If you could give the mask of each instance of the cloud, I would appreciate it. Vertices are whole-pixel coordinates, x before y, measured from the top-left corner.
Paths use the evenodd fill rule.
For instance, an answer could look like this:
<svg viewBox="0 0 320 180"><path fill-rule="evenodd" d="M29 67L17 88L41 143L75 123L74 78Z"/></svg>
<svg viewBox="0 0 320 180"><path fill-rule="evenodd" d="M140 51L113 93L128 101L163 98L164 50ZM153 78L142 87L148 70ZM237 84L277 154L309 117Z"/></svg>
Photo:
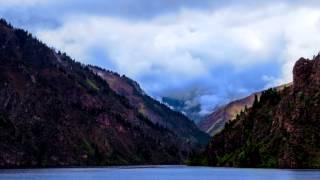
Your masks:
<svg viewBox="0 0 320 180"><path fill-rule="evenodd" d="M159 17L147 22L134 22L117 18L94 16L69 17L58 29L41 30L37 33L38 37L51 45L67 52L80 61L90 64L96 58L96 54L91 52L92 47L101 49L101 53L110 58L100 59L101 64L104 60L106 65L111 64L110 68L138 80L147 91L155 96L161 96L169 94L173 89L179 91L187 91L195 87L201 92L213 87L219 86L223 82L215 77L222 71L218 67L224 64L229 64L229 70L242 72L256 64L260 64L269 61L269 56L274 50L272 44L277 35L262 25L254 23L249 25L245 22L235 25L227 20L239 15L229 11L204 13L199 11L183 10L177 14ZM223 74L226 81L232 80L232 72ZM258 15L250 14L246 18L254 15L253 22ZM275 34L266 38L263 34L271 34ZM261 32L255 30L260 28Z"/></svg>
<svg viewBox="0 0 320 180"><path fill-rule="evenodd" d="M11 11L6 7L3 15L14 19L21 16L26 18L22 23L31 29L42 40L52 46L65 51L77 60L86 63L99 65L127 75L138 81L147 92L156 97L170 96L188 100L189 102L202 104L203 112L208 112L217 105L262 89L268 87L291 81L292 77L291 73L294 62L301 56L309 57L317 53L320 41L317 35L320 31L319 26L320 11L316 2L301 3L297 1L273 1L266 3L260 3L249 1L224 1L224 3L216 1L182 1L178 0L173 2L168 0L160 1L133 0L109 1L83 1L66 0L62 3L57 1L50 1L50 6L43 4L41 10L30 9L35 11L33 17L29 11ZM54 24L46 26L48 22Z"/></svg>
<svg viewBox="0 0 320 180"><path fill-rule="evenodd" d="M0 5L5 6L18 6L33 5L40 3L42 3L46 1L44 0L1 0L0 3Z"/></svg>
<svg viewBox="0 0 320 180"><path fill-rule="evenodd" d="M174 12L182 8L189 7L201 9L201 8L205 9L209 7L219 7L221 3L209 0L196 1L190 0L145 0L89 0L91 1L85 0L0 0L0 16L4 17L14 24L34 31L40 27L53 27L60 26L65 17L72 15L83 14L90 15L119 17L137 21L150 19L155 17L160 16L164 13L169 13Z"/></svg>

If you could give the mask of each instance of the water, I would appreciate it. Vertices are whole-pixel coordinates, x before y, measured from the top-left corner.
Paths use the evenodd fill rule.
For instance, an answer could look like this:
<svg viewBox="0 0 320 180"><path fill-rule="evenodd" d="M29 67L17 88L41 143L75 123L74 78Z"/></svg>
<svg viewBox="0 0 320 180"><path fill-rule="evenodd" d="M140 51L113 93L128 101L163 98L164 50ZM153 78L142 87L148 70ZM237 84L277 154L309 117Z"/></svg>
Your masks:
<svg viewBox="0 0 320 180"><path fill-rule="evenodd" d="M260 180L303 180L305 179L320 180L320 170L292 170L270 169L248 169L226 168L195 167L179 166L155 166L151 167L135 166L129 167L99 168L75 168L53 169L32 169L10 170L0 170L0 179L10 179L14 180L21 179L28 179L41 180L46 179L53 180L57 179L60 180L80 180L84 179L95 180L162 180L235 180L239 179Z"/></svg>

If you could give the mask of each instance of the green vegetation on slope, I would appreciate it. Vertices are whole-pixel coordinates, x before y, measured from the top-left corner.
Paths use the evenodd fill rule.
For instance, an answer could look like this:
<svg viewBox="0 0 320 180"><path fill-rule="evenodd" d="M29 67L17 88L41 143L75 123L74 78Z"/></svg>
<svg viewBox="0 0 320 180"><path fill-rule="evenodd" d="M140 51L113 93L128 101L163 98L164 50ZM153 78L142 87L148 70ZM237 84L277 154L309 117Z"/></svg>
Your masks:
<svg viewBox="0 0 320 180"><path fill-rule="evenodd" d="M213 137L211 142L203 153L193 155L188 162L191 165L227 166L238 167L291 168L320 168L320 121L320 110L318 107L320 104L320 57L318 56L313 60L309 60L301 59L296 63L294 71L294 81L293 86L286 87L280 91L273 89L266 90L261 95L259 100L256 96L252 107L241 112L234 121L228 122L225 126L223 131Z"/></svg>

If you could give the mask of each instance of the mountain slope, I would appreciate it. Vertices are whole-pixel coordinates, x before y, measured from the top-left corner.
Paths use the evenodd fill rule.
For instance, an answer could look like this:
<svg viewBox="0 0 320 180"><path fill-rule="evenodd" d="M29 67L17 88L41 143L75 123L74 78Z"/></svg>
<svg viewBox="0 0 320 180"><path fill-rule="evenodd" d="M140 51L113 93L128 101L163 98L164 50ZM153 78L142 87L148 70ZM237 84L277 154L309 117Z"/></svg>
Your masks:
<svg viewBox="0 0 320 180"><path fill-rule="evenodd" d="M224 127L227 122L230 121L234 120L239 113L247 108L250 108L254 102L255 98L255 95L259 100L261 93L262 92L256 92L244 98L233 101L224 106L220 107L216 109L210 114L203 119L205 120L200 121L198 125L198 126L202 131L206 132L212 136L213 136L221 131ZM287 83L289 84L282 85L275 88L279 91L280 91L286 87L290 86L293 84L291 83Z"/></svg>
<svg viewBox="0 0 320 180"><path fill-rule="evenodd" d="M148 164L179 163L185 159L199 141L198 137L191 135L183 137L166 127L154 123L133 106L130 100L114 91L105 80L98 76L88 67L72 60L64 54L55 52L23 30L15 29L4 21L0 19L0 162L0 167L37 167L60 166L95 165L128 164ZM191 126L187 131L198 135L198 131L184 116L176 121L186 121L187 126Z"/></svg>
<svg viewBox="0 0 320 180"><path fill-rule="evenodd" d="M222 130L224 126L229 120L233 120L236 116L238 114L246 108L244 107L246 107L250 108L253 103L255 96L255 94L253 94L249 96L239 100L233 101L224 106L218 108L214 110L214 112L210 114L203 120L198 124L198 127L205 132L206 132L212 136L216 134Z"/></svg>
<svg viewBox="0 0 320 180"><path fill-rule="evenodd" d="M106 80L112 90L113 90L118 94L127 98L132 106L136 108L139 112L152 121L153 123L166 128L174 132L181 137L187 138L190 143L195 143L206 144L209 139L208 135L199 130L193 122L187 118L182 114L178 112L173 111L165 105L153 99L144 92L140 87L138 83L130 79L125 76L121 76L117 74L94 66L90 66L91 70L98 75L103 79Z"/></svg>
<svg viewBox="0 0 320 180"><path fill-rule="evenodd" d="M215 136L213 138L205 153L199 156L192 157L192 162L196 164L200 162L211 165L218 166L262 167L301 168L320 168L320 111L319 107L320 101L320 56L318 55L313 60L309 60L302 58L296 62L293 72L294 80L293 85L278 91L274 89L270 89L262 93L259 102L254 103L252 107L246 111L241 113L235 120L228 123L223 131Z"/></svg>

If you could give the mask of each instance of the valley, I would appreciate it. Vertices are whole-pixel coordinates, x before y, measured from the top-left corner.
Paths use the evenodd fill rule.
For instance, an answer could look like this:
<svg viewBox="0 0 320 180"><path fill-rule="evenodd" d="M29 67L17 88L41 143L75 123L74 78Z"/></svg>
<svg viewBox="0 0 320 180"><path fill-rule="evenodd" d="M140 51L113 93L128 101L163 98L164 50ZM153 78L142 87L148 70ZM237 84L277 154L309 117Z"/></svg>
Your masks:
<svg viewBox="0 0 320 180"><path fill-rule="evenodd" d="M200 104L188 107L186 102L167 97L162 98L162 102L154 99L143 90L137 82L124 75L93 65L82 64L71 58L65 53L50 48L25 30L15 28L2 18L0 24L0 164L0 168L80 167L103 166L184 164L202 166L268 168L320 168L319 124L320 114L318 106L320 102L320 55L314 56L313 59L300 58L296 63L293 70L293 83L283 85L254 93L248 96L220 106L204 117L198 116L201 109Z"/></svg>

